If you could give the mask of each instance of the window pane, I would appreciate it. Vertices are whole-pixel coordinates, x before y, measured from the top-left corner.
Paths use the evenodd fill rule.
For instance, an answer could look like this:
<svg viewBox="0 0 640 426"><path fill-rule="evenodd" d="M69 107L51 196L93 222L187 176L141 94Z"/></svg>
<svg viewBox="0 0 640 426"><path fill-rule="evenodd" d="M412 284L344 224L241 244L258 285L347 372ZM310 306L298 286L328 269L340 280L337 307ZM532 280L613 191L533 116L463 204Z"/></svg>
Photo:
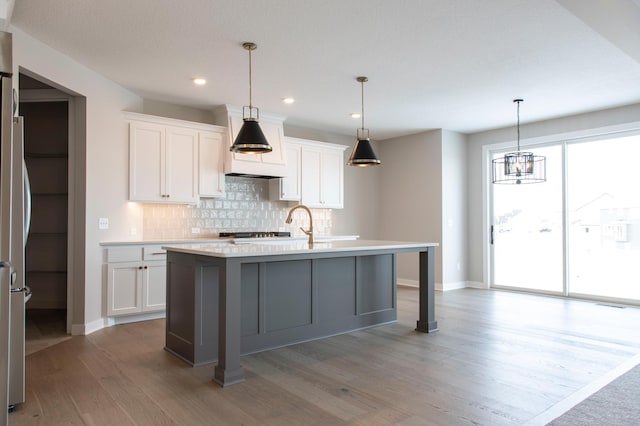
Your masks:
<svg viewBox="0 0 640 426"><path fill-rule="evenodd" d="M640 169L640 135L599 141L572 144L568 146L568 165L567 169L568 183L569 240L569 289L571 293L640 300L640 195L638 173Z"/></svg>
<svg viewBox="0 0 640 426"><path fill-rule="evenodd" d="M493 184L493 218L494 230L493 261L493 285L554 292L563 292L563 282L562 177L562 149L559 145L531 150L536 155L546 156L547 181L543 183L501 185Z"/></svg>

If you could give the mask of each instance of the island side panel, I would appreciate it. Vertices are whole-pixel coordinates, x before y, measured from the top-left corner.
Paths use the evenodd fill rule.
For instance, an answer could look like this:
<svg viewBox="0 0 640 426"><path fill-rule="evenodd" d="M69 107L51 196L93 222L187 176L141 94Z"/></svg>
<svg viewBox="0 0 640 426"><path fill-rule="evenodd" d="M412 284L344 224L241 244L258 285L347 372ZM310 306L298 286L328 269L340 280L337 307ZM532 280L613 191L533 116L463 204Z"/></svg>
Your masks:
<svg viewBox="0 0 640 426"><path fill-rule="evenodd" d="M419 319L417 323L416 331L430 333L438 331L437 321L435 319L435 268L435 247L428 247L426 251L419 252L419 263L420 267L419 280Z"/></svg>
<svg viewBox="0 0 640 426"><path fill-rule="evenodd" d="M194 256L177 253L169 252L167 256L166 293L166 317L165 350L193 364L195 345L195 306L194 302L195 298L195 261Z"/></svg>
<svg viewBox="0 0 640 426"><path fill-rule="evenodd" d="M396 304L395 283L396 281L394 263L395 265L395 255L389 254L383 255L363 256L357 257L357 288L358 302L357 311L359 316L370 316L379 317L383 321L396 320L395 309ZM392 311L393 315L389 316Z"/></svg>

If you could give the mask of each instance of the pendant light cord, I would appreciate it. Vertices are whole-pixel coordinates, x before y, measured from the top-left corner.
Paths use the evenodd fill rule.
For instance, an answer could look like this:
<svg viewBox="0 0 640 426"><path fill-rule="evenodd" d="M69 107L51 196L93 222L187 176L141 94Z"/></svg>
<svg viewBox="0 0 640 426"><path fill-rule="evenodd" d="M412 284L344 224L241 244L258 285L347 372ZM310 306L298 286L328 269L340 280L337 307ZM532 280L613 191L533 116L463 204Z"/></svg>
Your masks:
<svg viewBox="0 0 640 426"><path fill-rule="evenodd" d="M517 100L513 101L517 103L517 152L520 152L520 103L524 100L520 99L515 99Z"/></svg>
<svg viewBox="0 0 640 426"><path fill-rule="evenodd" d="M250 97L249 106L249 110L250 108L249 115L251 118L252 114L252 53L252 49L249 49L249 99Z"/></svg>
<svg viewBox="0 0 640 426"><path fill-rule="evenodd" d="M364 80L362 80L361 83L361 119L362 125L361 127L364 134Z"/></svg>

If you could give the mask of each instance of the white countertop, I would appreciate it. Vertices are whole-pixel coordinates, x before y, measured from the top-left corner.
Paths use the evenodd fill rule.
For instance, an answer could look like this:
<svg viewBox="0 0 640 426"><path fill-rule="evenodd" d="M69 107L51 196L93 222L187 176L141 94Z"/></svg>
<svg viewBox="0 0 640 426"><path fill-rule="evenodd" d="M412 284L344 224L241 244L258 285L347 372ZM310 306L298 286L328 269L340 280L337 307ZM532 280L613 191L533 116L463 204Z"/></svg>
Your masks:
<svg viewBox="0 0 640 426"><path fill-rule="evenodd" d="M237 241L244 242L257 242L278 241L279 243L284 241L301 242L307 242L308 236L277 237L259 238L243 238L237 239L225 237L226 238L211 236L207 237L184 239L154 239L127 241L104 241L99 244L102 246L123 246L146 245L172 245L183 244L192 245L233 243ZM359 235L315 235L314 240L322 242L326 241L353 240L359 238Z"/></svg>
<svg viewBox="0 0 640 426"><path fill-rule="evenodd" d="M284 241L284 238L278 238L270 241L258 241L246 242L241 239L229 244L199 244L171 246L173 245L162 246L165 250L197 255L226 258L233 257L238 257L280 255L312 253L343 252L369 250L394 249L414 249L420 251L429 247L436 247L439 243L390 241L362 240L315 241L312 247L305 241Z"/></svg>

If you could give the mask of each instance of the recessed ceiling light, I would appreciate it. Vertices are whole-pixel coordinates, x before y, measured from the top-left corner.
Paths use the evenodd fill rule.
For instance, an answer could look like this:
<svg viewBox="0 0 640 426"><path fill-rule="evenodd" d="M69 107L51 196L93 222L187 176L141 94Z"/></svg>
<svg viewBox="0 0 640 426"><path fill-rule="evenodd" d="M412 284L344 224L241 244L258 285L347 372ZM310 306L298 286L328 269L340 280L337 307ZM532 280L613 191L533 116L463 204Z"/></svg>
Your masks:
<svg viewBox="0 0 640 426"><path fill-rule="evenodd" d="M295 99L291 97L284 97L286 98L282 98L282 101L287 104L291 104L295 102Z"/></svg>
<svg viewBox="0 0 640 426"><path fill-rule="evenodd" d="M202 78L193 78L193 83L200 86L205 85L207 83L206 79Z"/></svg>
<svg viewBox="0 0 640 426"><path fill-rule="evenodd" d="M354 112L356 113L351 113L351 115L350 116L355 119L359 118L361 117L361 113Z"/></svg>

